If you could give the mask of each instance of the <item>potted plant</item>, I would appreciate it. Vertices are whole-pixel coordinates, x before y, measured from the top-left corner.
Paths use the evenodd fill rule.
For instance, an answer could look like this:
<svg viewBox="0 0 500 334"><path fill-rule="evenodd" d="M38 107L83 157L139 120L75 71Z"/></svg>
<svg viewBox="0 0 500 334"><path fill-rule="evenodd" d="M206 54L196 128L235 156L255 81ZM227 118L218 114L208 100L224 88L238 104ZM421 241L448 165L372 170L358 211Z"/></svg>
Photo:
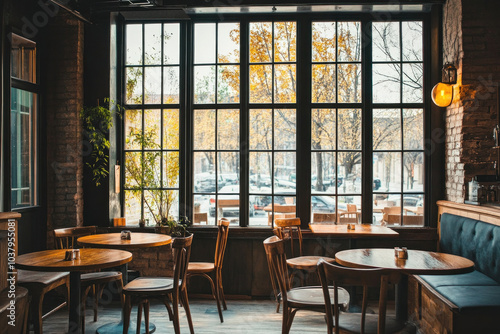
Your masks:
<svg viewBox="0 0 500 334"><path fill-rule="evenodd" d="M182 215L179 220L176 220L172 217L164 217L158 225L157 223L156 233L162 233L167 234L173 237L185 237L191 234L187 231L188 227L192 225L188 218Z"/></svg>

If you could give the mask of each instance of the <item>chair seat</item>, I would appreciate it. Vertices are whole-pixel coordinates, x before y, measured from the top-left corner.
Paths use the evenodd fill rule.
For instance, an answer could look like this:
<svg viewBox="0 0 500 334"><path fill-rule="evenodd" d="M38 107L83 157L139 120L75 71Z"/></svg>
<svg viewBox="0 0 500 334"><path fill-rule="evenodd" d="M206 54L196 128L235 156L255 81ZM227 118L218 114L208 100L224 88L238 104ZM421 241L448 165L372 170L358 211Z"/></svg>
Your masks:
<svg viewBox="0 0 500 334"><path fill-rule="evenodd" d="M82 286L86 286L96 284L101 284L106 283L111 281L120 280L122 277L122 273L117 271L102 271L104 272L99 272L85 273L81 275L81 284Z"/></svg>
<svg viewBox="0 0 500 334"><path fill-rule="evenodd" d="M172 278L158 277L139 277L130 282L122 289L125 294L132 294L136 293L142 295L150 293L154 295L155 294L163 294L172 292L174 287L174 282Z"/></svg>
<svg viewBox="0 0 500 334"><path fill-rule="evenodd" d="M36 286L40 286L40 288L46 287L58 282L63 279L67 278L70 272L47 272L26 270L18 269L17 272L17 282L22 285Z"/></svg>
<svg viewBox="0 0 500 334"><path fill-rule="evenodd" d="M214 263L204 262L190 262L188 266L188 273L191 274L209 273L215 270L215 265Z"/></svg>
<svg viewBox="0 0 500 334"><path fill-rule="evenodd" d="M340 328L349 332L356 333L360 332L361 317L361 313L351 313L341 312L339 315L339 320ZM395 317L386 316L385 327L385 333L396 333L400 331L404 328L404 323L396 320ZM365 334L377 334L378 314L366 314L365 323Z"/></svg>
<svg viewBox="0 0 500 334"><path fill-rule="evenodd" d="M288 291L287 295L288 301L292 307L313 307L324 308L325 302L322 287L318 286L302 287L294 288ZM348 292L343 288L338 288L338 298L341 311L342 310L347 310L349 307L350 297ZM332 287L329 290L332 301L334 297L334 288Z"/></svg>
<svg viewBox="0 0 500 334"><path fill-rule="evenodd" d="M330 263L334 263L335 259L329 257L317 256L298 256L300 257L296 257L288 259L286 261L289 267L295 269L311 271L316 271L317 265L319 259L323 259Z"/></svg>

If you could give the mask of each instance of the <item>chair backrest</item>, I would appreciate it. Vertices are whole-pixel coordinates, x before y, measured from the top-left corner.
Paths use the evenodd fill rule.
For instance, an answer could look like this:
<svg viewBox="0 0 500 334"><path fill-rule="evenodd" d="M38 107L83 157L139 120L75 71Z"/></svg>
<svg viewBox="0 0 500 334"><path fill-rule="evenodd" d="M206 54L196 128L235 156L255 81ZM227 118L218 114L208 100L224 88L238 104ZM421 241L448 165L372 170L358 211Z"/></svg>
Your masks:
<svg viewBox="0 0 500 334"><path fill-rule="evenodd" d="M335 334L339 333L341 325L339 322L338 306L338 294L336 290L339 286L363 286L363 295L360 327L360 332L364 334L365 326L365 319L367 307L368 293L368 287L375 286L380 286L379 309L378 328L377 333L385 333L385 321L387 297L387 288L389 282L397 282L399 279L399 275L396 271L392 271L385 269L365 269L342 267L332 264L321 259L318 263L318 270L325 300L326 313L328 326L332 328L334 322L335 326ZM333 310L330 298L329 287L331 281L335 289ZM335 322L332 318L333 313L335 317Z"/></svg>
<svg viewBox="0 0 500 334"><path fill-rule="evenodd" d="M355 204L347 204L347 211L350 212L357 212L357 205Z"/></svg>
<svg viewBox="0 0 500 334"><path fill-rule="evenodd" d="M275 224L276 228L275 231L276 235L281 239L290 238L290 244L291 256L295 257L296 256L302 256L302 233L300 227L301 223L300 218L275 218ZM295 254L294 248L298 248L299 252L298 254ZM295 241L298 241L298 247L294 247Z"/></svg>
<svg viewBox="0 0 500 334"><path fill-rule="evenodd" d="M191 250L191 246L193 238L193 233L189 237L177 237L173 238L172 247L174 255L174 295L179 290L179 281L183 287L186 283L186 277L189 261Z"/></svg>
<svg viewBox="0 0 500 334"><path fill-rule="evenodd" d="M278 286L281 294L282 301L285 306L287 302L287 292L290 288L290 284L287 265L286 261L285 248L285 240L281 239L277 236L273 236L266 239L263 243L265 250L267 259L272 283L274 288L276 282Z"/></svg>
<svg viewBox="0 0 500 334"><path fill-rule="evenodd" d="M384 221L388 222L389 218L389 215L401 215L401 207L399 206L392 206L388 207L384 207L382 210L383 214L383 221Z"/></svg>
<svg viewBox="0 0 500 334"><path fill-rule="evenodd" d="M214 265L216 269L221 269L222 267L225 251L227 243L229 228L230 221L224 218L220 218L218 225L218 233L217 237L215 254Z"/></svg>
<svg viewBox="0 0 500 334"><path fill-rule="evenodd" d="M76 227L56 229L54 231L54 240L56 249L63 249L80 248L77 244L77 239L83 236L92 235L96 233L96 226L86 226L82 227Z"/></svg>
<svg viewBox="0 0 500 334"><path fill-rule="evenodd" d="M312 218L313 223L328 223L335 224L336 222L336 214L334 213L313 213L313 220Z"/></svg>
<svg viewBox="0 0 500 334"><path fill-rule="evenodd" d="M405 225L423 226L424 224L424 216L422 215L404 215L402 224Z"/></svg>

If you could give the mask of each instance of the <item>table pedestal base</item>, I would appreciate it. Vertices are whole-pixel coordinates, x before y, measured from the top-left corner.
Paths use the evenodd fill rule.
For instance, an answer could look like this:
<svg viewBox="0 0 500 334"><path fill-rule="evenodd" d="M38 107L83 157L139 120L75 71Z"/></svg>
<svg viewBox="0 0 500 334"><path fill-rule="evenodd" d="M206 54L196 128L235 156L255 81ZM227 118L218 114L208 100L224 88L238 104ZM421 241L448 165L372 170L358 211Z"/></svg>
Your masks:
<svg viewBox="0 0 500 334"><path fill-rule="evenodd" d="M122 334L123 332L123 322L120 321L119 323L112 323L104 325L100 327L96 330L96 334ZM128 334L135 334L137 325L136 322L131 321L129 327ZM149 326L149 333L154 333L156 329L156 326L152 323L150 321ZM146 332L145 329L145 324L143 321L141 324L141 334Z"/></svg>

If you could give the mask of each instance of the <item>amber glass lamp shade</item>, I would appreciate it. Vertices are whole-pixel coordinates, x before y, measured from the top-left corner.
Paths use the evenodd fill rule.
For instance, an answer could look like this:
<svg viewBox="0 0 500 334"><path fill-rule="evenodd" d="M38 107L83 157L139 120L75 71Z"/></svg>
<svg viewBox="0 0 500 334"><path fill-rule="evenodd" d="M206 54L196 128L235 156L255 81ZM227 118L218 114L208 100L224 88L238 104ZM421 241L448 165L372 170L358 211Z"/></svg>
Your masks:
<svg viewBox="0 0 500 334"><path fill-rule="evenodd" d="M437 106L441 107L445 107L449 106L452 102L453 98L453 85L445 83L440 82L433 87L431 96L433 101Z"/></svg>

